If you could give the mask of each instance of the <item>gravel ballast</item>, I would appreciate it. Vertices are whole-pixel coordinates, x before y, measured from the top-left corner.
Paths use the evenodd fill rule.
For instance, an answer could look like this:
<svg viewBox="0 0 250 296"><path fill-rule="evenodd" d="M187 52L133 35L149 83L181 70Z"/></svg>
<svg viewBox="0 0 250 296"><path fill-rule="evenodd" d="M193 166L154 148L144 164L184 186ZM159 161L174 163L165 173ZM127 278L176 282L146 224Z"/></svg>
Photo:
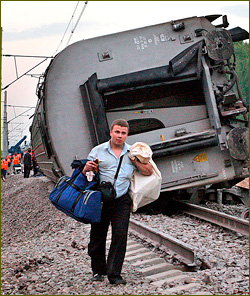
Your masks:
<svg viewBox="0 0 250 296"><path fill-rule="evenodd" d="M149 283L137 269L125 262L123 268L122 275L127 281L127 285L111 286L107 281L94 283L90 281L92 275L89 257L87 253L87 247L89 240L89 225L85 225L70 218L56 209L48 200L48 196L53 187L53 183L45 177L31 177L25 180L22 175L8 176L7 182L2 182L1 191L1 268L2 272L1 295L8 295L156 295L164 295L164 291L169 286L158 288ZM142 221L191 245L195 248L198 261L201 257L212 268L189 273L193 280L198 282L212 294L219 295L249 295L249 258L248 237L228 231L204 222L183 215L173 216L133 214L133 218ZM162 254L170 261L174 259L167 255Z"/></svg>
<svg viewBox="0 0 250 296"><path fill-rule="evenodd" d="M8 295L97 295L141 295L145 294L152 295L160 294L155 287L149 284L135 268L125 262L123 268L122 275L127 281L127 285L111 286L106 277L104 282L91 282L92 273L90 266L90 259L87 253L87 247L89 240L89 226L76 221L57 210L49 201L48 196L54 184L45 177L31 177L25 180L22 175L8 176L7 182L2 182L1 191L2 195L1 212L2 222L1 243L1 268L2 272L1 295Z"/></svg>

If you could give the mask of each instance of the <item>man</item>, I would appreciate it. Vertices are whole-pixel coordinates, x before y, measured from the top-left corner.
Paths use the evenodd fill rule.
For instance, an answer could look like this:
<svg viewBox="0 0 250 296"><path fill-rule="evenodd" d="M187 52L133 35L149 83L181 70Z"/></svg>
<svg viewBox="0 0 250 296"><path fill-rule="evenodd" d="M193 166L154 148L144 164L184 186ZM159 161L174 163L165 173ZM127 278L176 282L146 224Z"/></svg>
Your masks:
<svg viewBox="0 0 250 296"><path fill-rule="evenodd" d="M28 148L28 150L24 155L24 178L29 178L30 172L32 166L31 153L31 148Z"/></svg>
<svg viewBox="0 0 250 296"><path fill-rule="evenodd" d="M32 158L33 172L34 176L36 176L38 172L38 167L35 155L34 154L33 152Z"/></svg>
<svg viewBox="0 0 250 296"><path fill-rule="evenodd" d="M126 282L121 276L121 272L126 250L129 219L130 213L130 209L132 201L128 193L131 178L135 169L137 169L144 175L152 175L152 166L150 163L146 164L142 164L137 159L131 160L128 156L129 145L125 141L128 135L129 130L129 126L126 120L122 119L117 119L112 124L110 134L111 139L107 142L94 147L88 155L89 160L82 171L85 176L88 171L97 171L99 168L100 178L100 182L104 181L108 181L113 183L115 174L121 157L123 155L121 166L115 186L117 195L114 201L103 203L101 223L91 224L90 241L88 248L88 252L91 258L91 265L93 273L93 281L103 281L106 274L111 284L126 284ZM108 256L106 262L106 238L110 222L112 227L112 238ZM99 159L99 164L93 161Z"/></svg>
<svg viewBox="0 0 250 296"><path fill-rule="evenodd" d="M16 151L13 156L13 173L16 173L15 167L18 168L20 168L21 171L20 156L19 157Z"/></svg>
<svg viewBox="0 0 250 296"><path fill-rule="evenodd" d="M1 156L1 178L5 183L6 179L6 168L5 170L6 165L6 161L5 161L3 156Z"/></svg>
<svg viewBox="0 0 250 296"><path fill-rule="evenodd" d="M8 175L12 174L11 173L11 155L8 155L6 158L6 160L8 164L7 176Z"/></svg>
<svg viewBox="0 0 250 296"><path fill-rule="evenodd" d="M17 153L16 151L13 156L13 165L20 165L20 157Z"/></svg>

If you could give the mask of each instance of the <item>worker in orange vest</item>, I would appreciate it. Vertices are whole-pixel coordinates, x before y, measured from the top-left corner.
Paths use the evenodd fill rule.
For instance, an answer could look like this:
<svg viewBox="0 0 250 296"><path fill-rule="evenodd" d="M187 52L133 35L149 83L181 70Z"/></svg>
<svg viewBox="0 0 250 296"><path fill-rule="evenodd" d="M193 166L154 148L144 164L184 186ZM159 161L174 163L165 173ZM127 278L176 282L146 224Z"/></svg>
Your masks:
<svg viewBox="0 0 250 296"><path fill-rule="evenodd" d="M20 153L16 155L19 157L19 162L21 162L22 156L22 154Z"/></svg>
<svg viewBox="0 0 250 296"><path fill-rule="evenodd" d="M6 163L2 155L1 158L1 178L5 183L6 179L6 172L5 167Z"/></svg>
<svg viewBox="0 0 250 296"><path fill-rule="evenodd" d="M13 156L13 165L17 165L20 164L20 158L17 154L17 152L15 152Z"/></svg>
<svg viewBox="0 0 250 296"><path fill-rule="evenodd" d="M8 155L5 160L6 160L8 164L7 175L11 174L10 173L11 167L11 155Z"/></svg>
<svg viewBox="0 0 250 296"><path fill-rule="evenodd" d="M6 156L5 161L5 168L4 166L5 172L5 179L6 179L8 168L8 159Z"/></svg>
<svg viewBox="0 0 250 296"><path fill-rule="evenodd" d="M20 161L20 157L16 154L18 153L16 151L15 154L13 156L13 172L14 174L16 170L14 169L17 167L21 167Z"/></svg>
<svg viewBox="0 0 250 296"><path fill-rule="evenodd" d="M34 152L35 151L31 150L31 160L33 161Z"/></svg>

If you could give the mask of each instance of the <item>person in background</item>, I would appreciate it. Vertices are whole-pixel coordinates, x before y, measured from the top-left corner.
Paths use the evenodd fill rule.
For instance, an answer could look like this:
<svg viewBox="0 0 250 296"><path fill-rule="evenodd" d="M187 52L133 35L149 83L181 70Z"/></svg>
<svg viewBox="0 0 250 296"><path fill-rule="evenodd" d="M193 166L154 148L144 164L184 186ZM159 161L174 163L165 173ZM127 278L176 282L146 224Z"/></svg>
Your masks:
<svg viewBox="0 0 250 296"><path fill-rule="evenodd" d="M20 165L20 157L17 153L16 151L13 156L13 165Z"/></svg>
<svg viewBox="0 0 250 296"><path fill-rule="evenodd" d="M34 176L36 176L38 172L38 167L35 155L34 154L33 152L33 157L32 161L33 167Z"/></svg>
<svg viewBox="0 0 250 296"><path fill-rule="evenodd" d="M5 183L6 179L6 171L5 166L6 168L6 162L3 157L2 155L1 157L1 178Z"/></svg>
<svg viewBox="0 0 250 296"><path fill-rule="evenodd" d="M5 161L5 167L4 165L5 173L5 181L6 179L6 178L8 170L8 158L6 157L4 161Z"/></svg>
<svg viewBox="0 0 250 296"><path fill-rule="evenodd" d="M31 168L32 168L31 152L31 148L28 148L28 151L25 153L23 161L24 163L24 178L29 178Z"/></svg>
<svg viewBox="0 0 250 296"><path fill-rule="evenodd" d="M9 155L6 157L7 163L8 161L8 166L7 175L10 175L11 173L11 155Z"/></svg>
<svg viewBox="0 0 250 296"><path fill-rule="evenodd" d="M22 153L18 153L17 155L19 159L20 164L21 163L22 157Z"/></svg>
<svg viewBox="0 0 250 296"><path fill-rule="evenodd" d="M18 153L16 151L13 156L13 165L12 170L13 168L13 173L15 173L15 167L21 167L20 161L20 157L16 154Z"/></svg>
<svg viewBox="0 0 250 296"><path fill-rule="evenodd" d="M115 188L117 195L115 199L106 203L103 203L101 221L100 223L91 224L90 241L88 248L88 253L91 258L91 266L93 273L92 281L103 281L106 274L111 285L126 284L126 280L122 279L121 272L126 250L128 227L129 223L130 209L132 201L128 193L130 183L134 170L139 170L142 175L152 175L152 166L150 163L146 164L139 163L138 159L131 160L128 155L129 146L125 141L128 135L129 130L129 126L127 121L123 119L118 119L113 122L110 132L111 139L108 141L93 148L88 155L88 160L82 172L85 175L92 171L99 171L100 177L100 182L104 181L113 183L115 175L121 156L123 156L120 169L117 180L115 184ZM112 238L107 260L106 259L106 241L108 229L110 224L112 228ZM94 161L98 159L98 164Z"/></svg>

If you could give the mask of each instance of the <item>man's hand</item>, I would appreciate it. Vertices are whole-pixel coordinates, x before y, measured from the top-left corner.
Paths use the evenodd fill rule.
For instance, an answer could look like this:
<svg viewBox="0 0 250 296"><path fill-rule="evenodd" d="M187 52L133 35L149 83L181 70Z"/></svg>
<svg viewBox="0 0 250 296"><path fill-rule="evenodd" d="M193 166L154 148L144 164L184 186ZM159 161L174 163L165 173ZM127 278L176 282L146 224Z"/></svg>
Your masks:
<svg viewBox="0 0 250 296"><path fill-rule="evenodd" d="M82 171L83 174L86 175L86 172L92 171L96 171L94 172L98 171L98 164L93 161L88 161L84 167Z"/></svg>

